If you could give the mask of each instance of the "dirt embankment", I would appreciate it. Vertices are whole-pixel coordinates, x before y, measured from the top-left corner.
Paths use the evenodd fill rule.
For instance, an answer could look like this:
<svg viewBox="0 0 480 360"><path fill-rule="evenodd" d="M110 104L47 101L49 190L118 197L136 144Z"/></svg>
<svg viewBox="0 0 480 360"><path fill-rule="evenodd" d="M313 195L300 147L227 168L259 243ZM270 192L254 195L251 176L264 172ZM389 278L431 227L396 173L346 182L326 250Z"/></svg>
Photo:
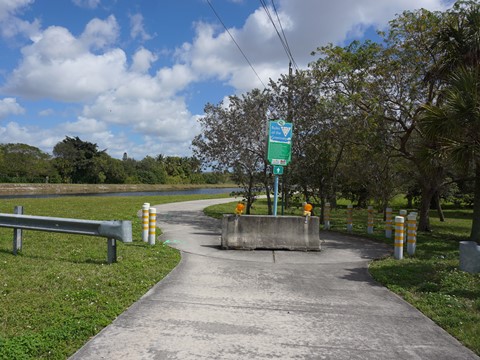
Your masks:
<svg viewBox="0 0 480 360"><path fill-rule="evenodd" d="M235 187L235 185L229 184L219 184L211 185L203 184L199 185L183 184L158 184L154 185L142 184L20 184L2 183L0 186L0 195L19 195L42 194L76 194L126 192L144 192L149 191L153 192L158 191L185 190L189 189L208 188Z"/></svg>

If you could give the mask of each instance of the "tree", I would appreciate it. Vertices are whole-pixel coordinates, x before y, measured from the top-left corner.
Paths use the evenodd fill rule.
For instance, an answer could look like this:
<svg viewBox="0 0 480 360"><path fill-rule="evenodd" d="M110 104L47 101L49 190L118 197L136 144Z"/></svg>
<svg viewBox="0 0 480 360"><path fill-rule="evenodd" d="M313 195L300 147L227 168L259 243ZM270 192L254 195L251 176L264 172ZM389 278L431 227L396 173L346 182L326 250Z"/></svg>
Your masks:
<svg viewBox="0 0 480 360"><path fill-rule="evenodd" d="M422 120L422 127L429 137L440 144L442 155L447 155L459 164L466 168L472 164L475 172L474 201L474 211L470 239L480 244L480 35L480 4L472 1L461 1L456 3L452 10L448 12L438 36L438 45L443 52L441 66L432 67L430 81L437 81L445 84L440 103L435 106L428 104L424 105L425 113Z"/></svg>
<svg viewBox="0 0 480 360"><path fill-rule="evenodd" d="M58 175L50 163L51 156L37 148L26 144L10 144L0 144L0 173L3 181L28 182L37 182L54 181Z"/></svg>
<svg viewBox="0 0 480 360"><path fill-rule="evenodd" d="M271 181L267 173L266 146L266 117L269 104L269 92L256 89L240 97L236 96L229 97L229 103L226 107L223 103L217 105L207 104L205 108L205 116L199 120L202 128L202 133L196 136L192 142L193 151L196 158L200 160L204 165L208 165L215 170L233 170L234 178L243 189L246 200L246 213L249 214L259 188L258 184L261 183L266 190L270 214L272 210L270 195Z"/></svg>
<svg viewBox="0 0 480 360"><path fill-rule="evenodd" d="M447 170L439 157L430 156L435 153L424 149L434 149L436 144L425 137L417 127L423 103L433 104L438 100L438 83L426 83L427 70L438 61L439 55L432 46L443 15L423 10L413 12L405 12L390 23L389 31L384 35L384 45L367 42L362 43L356 42L345 48L329 46L319 49L322 56L312 67L321 87L322 94L329 96L342 106L344 119L349 119L352 127L352 141L357 142L357 138L368 140L372 138L363 134L371 134L390 150L384 153L390 156L400 156L407 160L416 168L417 179L422 189L422 199L420 209L419 230L430 230L428 211L432 197L442 185Z"/></svg>
<svg viewBox="0 0 480 360"><path fill-rule="evenodd" d="M98 175L95 164L96 159L103 154L106 150L99 151L97 145L93 143L83 141L78 137L71 138L67 136L64 140L56 144L53 150L54 160L54 164L61 176L64 182L81 183L95 183L99 182Z"/></svg>

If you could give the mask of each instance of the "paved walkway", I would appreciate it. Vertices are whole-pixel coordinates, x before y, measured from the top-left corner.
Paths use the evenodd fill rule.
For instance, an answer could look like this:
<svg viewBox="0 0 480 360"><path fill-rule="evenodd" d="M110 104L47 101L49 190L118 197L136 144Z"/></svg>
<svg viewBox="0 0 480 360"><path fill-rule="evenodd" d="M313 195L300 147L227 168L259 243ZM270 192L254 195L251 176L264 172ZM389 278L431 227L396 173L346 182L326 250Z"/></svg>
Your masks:
<svg viewBox="0 0 480 360"><path fill-rule="evenodd" d="M367 264L371 259L389 253L389 249L375 243L332 233L322 233L322 251L317 253L278 251L227 251L219 249L220 223L204 216L200 210L209 204L230 201L217 199L184 203L180 206L163 205L157 206L158 224L164 232L160 239L182 251L182 261L176 269L74 355L72 359L371 359L480 359L473 353L407 303L372 280L367 271Z"/></svg>

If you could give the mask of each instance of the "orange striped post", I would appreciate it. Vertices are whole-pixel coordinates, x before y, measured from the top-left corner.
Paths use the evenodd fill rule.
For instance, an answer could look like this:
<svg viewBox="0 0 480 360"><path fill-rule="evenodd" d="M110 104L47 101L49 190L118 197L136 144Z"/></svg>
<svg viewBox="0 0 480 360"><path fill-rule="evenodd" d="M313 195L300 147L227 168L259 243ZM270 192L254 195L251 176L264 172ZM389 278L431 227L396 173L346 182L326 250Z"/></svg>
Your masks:
<svg viewBox="0 0 480 360"><path fill-rule="evenodd" d="M156 208L152 207L149 210L149 244L151 245L155 245L156 235Z"/></svg>
<svg viewBox="0 0 480 360"><path fill-rule="evenodd" d="M386 208L385 211L385 237L390 239L391 237L392 239L392 209L390 208Z"/></svg>
<svg viewBox="0 0 480 360"><path fill-rule="evenodd" d="M351 232L353 229L353 220L352 215L353 209L353 205L349 204L351 205L347 205L347 231Z"/></svg>
<svg viewBox="0 0 480 360"><path fill-rule="evenodd" d="M403 259L403 255L404 233L404 218L401 216L396 216L395 219L395 228L394 249L394 258L398 260L399 260Z"/></svg>
<svg viewBox="0 0 480 360"><path fill-rule="evenodd" d="M368 206L368 214L367 229L367 233L369 234L373 234L374 226L374 219L373 206Z"/></svg>
<svg viewBox="0 0 480 360"><path fill-rule="evenodd" d="M324 228L325 230L329 230L330 228L330 213L331 207L330 209L330 204L328 201L326 204L325 202L324 215Z"/></svg>
<svg viewBox="0 0 480 360"><path fill-rule="evenodd" d="M407 251L409 255L414 255L416 248L416 234L417 230L416 213L412 213L408 215L407 222Z"/></svg>
<svg viewBox="0 0 480 360"><path fill-rule="evenodd" d="M399 213L399 215L403 217L405 220L407 216L407 210L400 210ZM404 243L406 243L407 239L407 231L406 227L407 223L405 221L404 226Z"/></svg>
<svg viewBox="0 0 480 360"><path fill-rule="evenodd" d="M149 212L150 204L148 203L144 203L142 207L142 239L144 242L148 242L149 228Z"/></svg>

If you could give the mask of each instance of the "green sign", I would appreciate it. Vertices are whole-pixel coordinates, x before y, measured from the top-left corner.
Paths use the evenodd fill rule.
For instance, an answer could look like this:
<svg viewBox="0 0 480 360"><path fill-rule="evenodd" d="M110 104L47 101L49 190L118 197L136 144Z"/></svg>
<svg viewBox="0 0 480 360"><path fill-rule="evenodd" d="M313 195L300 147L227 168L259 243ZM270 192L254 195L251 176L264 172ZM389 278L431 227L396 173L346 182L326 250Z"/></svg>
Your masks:
<svg viewBox="0 0 480 360"><path fill-rule="evenodd" d="M293 127L293 123L287 123L282 120L278 120L276 121L270 121L269 124L268 149L267 158L269 162L273 165L277 165L286 166L291 160L291 146Z"/></svg>
<svg viewBox="0 0 480 360"><path fill-rule="evenodd" d="M277 165L273 166L273 174L276 175L283 175L284 171L284 170L283 166L282 166Z"/></svg>

